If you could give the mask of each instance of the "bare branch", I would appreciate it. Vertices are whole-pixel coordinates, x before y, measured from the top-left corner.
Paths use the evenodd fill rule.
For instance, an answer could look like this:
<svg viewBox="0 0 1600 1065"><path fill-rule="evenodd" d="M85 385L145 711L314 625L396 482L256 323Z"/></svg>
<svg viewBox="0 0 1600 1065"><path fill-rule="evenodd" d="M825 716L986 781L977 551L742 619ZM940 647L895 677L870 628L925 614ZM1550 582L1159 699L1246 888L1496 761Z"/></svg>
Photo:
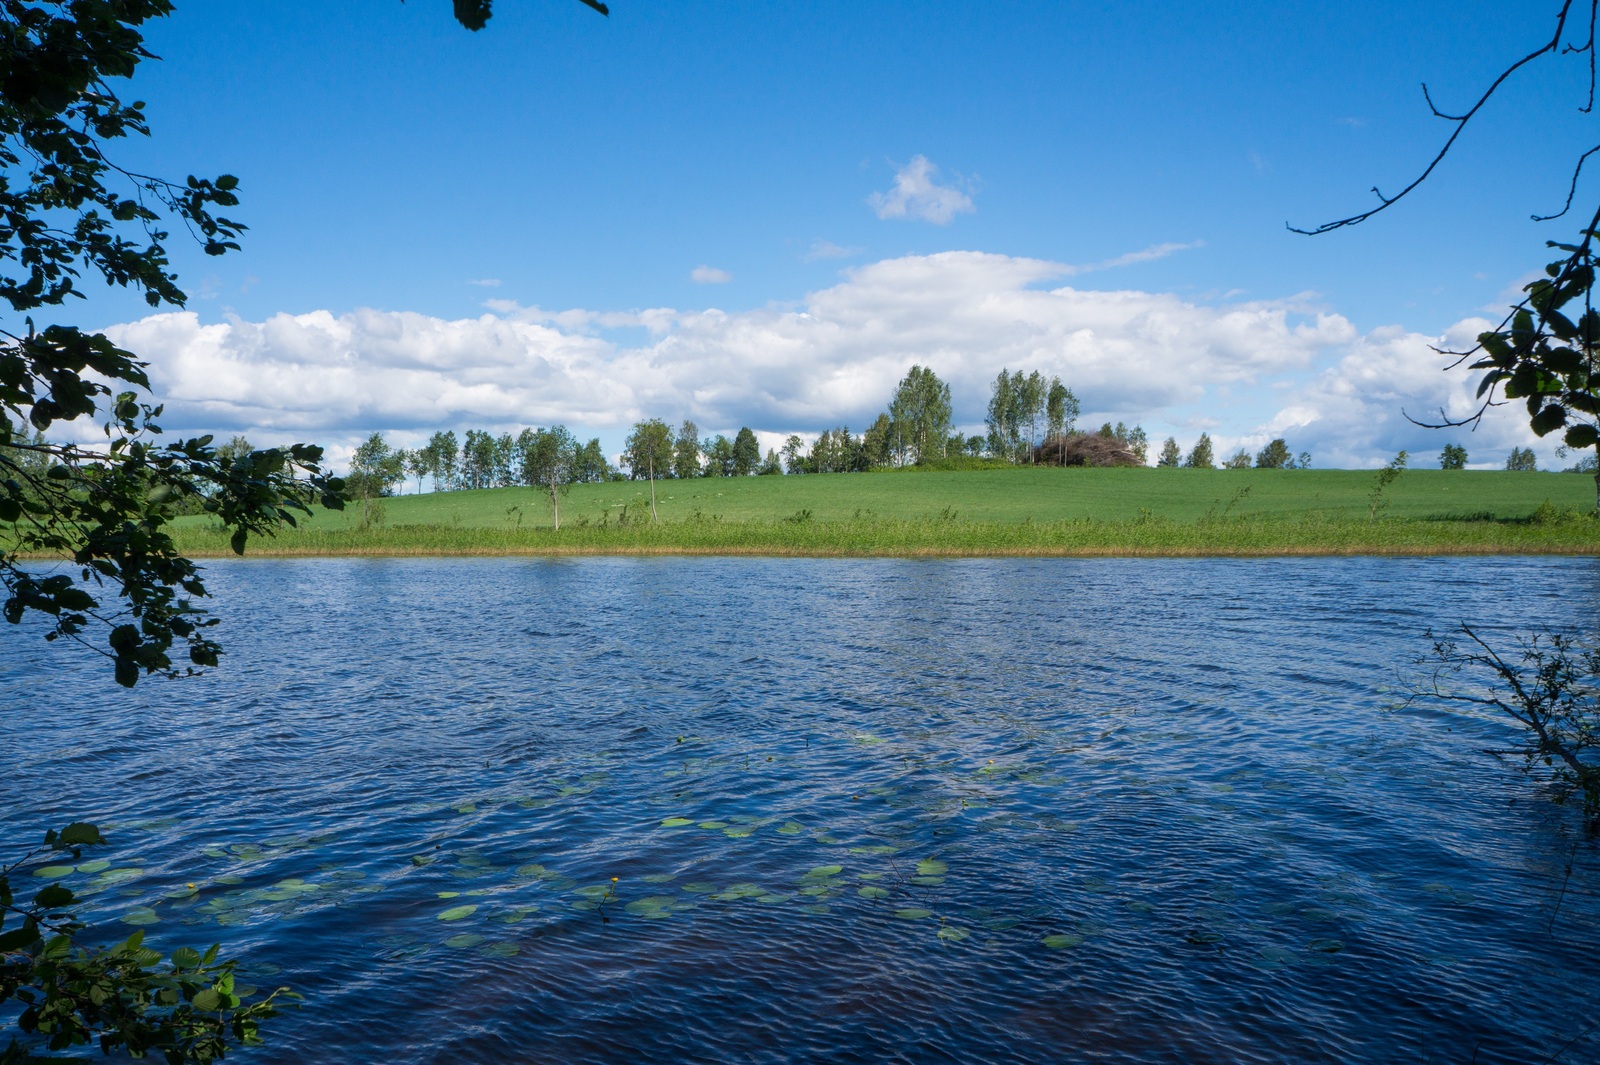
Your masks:
<svg viewBox="0 0 1600 1065"><path fill-rule="evenodd" d="M1553 36L1546 44L1521 58L1501 72L1468 110L1458 115L1441 112L1433 103L1424 83L1423 90L1425 99L1433 115L1456 125L1454 129L1436 154L1420 174L1394 196L1386 197L1376 189L1372 190L1380 200L1379 205L1366 211L1307 229L1300 228L1286 222L1286 229L1304 235L1318 235L1363 222L1398 202L1422 184L1444 160L1469 122L1489 101L1506 81L1523 67L1546 55L1559 52L1573 0L1564 0ZM1591 0L1591 38L1593 25L1595 0Z"/></svg>

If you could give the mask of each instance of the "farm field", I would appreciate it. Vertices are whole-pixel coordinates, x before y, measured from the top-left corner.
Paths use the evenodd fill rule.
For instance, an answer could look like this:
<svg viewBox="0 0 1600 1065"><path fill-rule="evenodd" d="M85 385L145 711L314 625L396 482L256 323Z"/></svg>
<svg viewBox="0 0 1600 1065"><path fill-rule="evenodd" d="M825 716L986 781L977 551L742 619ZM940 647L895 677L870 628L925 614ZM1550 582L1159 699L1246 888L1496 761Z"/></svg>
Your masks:
<svg viewBox="0 0 1600 1065"><path fill-rule="evenodd" d="M342 512L320 511L299 530L250 544L253 554L710 553L836 554L1195 554L1503 552L1589 553L1600 549L1600 529L1592 519L1595 482L1582 474L1409 470L1382 494L1376 521L1372 515L1373 471L1309 470L1066 469L1046 468L666 480L656 482L657 523L650 520L648 483L633 481L574 486L561 500L561 530L554 531L548 495L529 487L388 496L365 528L359 503ZM227 543L202 517L178 521L180 547L196 553L224 553Z"/></svg>

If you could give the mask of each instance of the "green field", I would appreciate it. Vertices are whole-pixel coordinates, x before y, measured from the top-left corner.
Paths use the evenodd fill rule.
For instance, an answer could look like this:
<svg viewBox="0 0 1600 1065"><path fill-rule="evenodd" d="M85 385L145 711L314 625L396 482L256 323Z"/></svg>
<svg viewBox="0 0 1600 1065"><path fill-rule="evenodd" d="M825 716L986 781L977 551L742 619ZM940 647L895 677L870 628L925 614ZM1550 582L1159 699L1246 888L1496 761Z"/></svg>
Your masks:
<svg viewBox="0 0 1600 1065"><path fill-rule="evenodd" d="M1600 527L1594 520L1595 481L1589 476L1551 473L1419 470L1407 472L1385 492L1377 521L1371 518L1372 471L1339 471L1019 468L1008 469L703 479L656 482L658 522L651 523L647 482L621 482L576 486L562 499L560 531L554 531L547 495L527 488L403 495L382 499L379 519L363 529L359 503L342 513L320 511L300 529L250 544L253 554L662 553L890 554L1197 554L1600 552ZM201 517L178 522L180 547L195 554L226 553L226 540Z"/></svg>

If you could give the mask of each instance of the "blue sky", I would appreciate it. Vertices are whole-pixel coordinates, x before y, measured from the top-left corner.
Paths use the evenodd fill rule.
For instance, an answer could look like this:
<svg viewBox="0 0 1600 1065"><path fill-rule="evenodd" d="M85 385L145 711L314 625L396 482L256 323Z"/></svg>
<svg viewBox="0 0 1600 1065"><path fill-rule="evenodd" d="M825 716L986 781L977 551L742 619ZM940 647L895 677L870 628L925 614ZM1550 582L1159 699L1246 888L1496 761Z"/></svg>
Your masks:
<svg viewBox="0 0 1600 1065"><path fill-rule="evenodd" d="M1137 421L1186 445L1205 428L1229 449L1282 433L1331 465L1376 465L1400 446L1435 455L1445 438L1411 428L1398 413L1463 402L1467 378L1440 375L1425 341L1470 335L1573 226L1527 220L1560 204L1574 152L1527 145L1580 145L1581 68L1571 60L1530 71L1485 113L1434 178L1402 205L1361 226L1313 239L1286 232L1367 206L1373 183L1395 191L1424 164L1449 128L1426 113L1418 85L1426 79L1442 106L1458 107L1551 28L1557 4L1348 4L1006 3L615 4L607 20L573 0L501 0L484 32L461 30L443 0L360 0L332 5L280 1L185 4L148 34L162 61L141 68L129 95L148 100L155 136L120 155L128 165L164 174L233 172L243 180L245 251L219 259L178 252L190 313L160 320L115 294L85 307L83 320L138 339L173 401L172 427L314 437L341 449L372 428L409 440L434 429L566 422L615 446L635 417L694 418L709 432L749 424L774 438L846 422L860 429L913 360L931 364L956 385L958 419L981 422L985 383L1004 365L1059 373L1093 415ZM1487 463L1532 438L1505 411L1466 443Z"/></svg>

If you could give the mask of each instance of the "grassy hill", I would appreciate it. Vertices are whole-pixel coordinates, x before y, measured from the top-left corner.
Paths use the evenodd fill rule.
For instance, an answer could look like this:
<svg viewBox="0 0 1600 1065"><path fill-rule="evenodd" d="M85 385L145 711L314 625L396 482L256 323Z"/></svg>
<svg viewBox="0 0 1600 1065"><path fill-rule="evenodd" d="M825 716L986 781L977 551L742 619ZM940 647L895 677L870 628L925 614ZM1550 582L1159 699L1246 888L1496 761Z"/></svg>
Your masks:
<svg viewBox="0 0 1600 1065"><path fill-rule="evenodd" d="M561 500L561 531L553 531L548 496L529 488L400 495L383 500L380 519L363 529L359 504L342 513L320 511L299 531L254 544L251 550L273 554L732 551L814 554L937 553L1202 553L1508 551L1600 551L1600 527L1592 518L1595 482L1588 476L1552 473L1420 470L1407 472L1384 493L1378 521L1372 521L1373 471L1005 468L955 471L904 471L788 477L717 478L656 482L658 523L650 523L648 483L622 482L576 486ZM182 547L202 554L226 550L221 536L198 518L180 521Z"/></svg>

